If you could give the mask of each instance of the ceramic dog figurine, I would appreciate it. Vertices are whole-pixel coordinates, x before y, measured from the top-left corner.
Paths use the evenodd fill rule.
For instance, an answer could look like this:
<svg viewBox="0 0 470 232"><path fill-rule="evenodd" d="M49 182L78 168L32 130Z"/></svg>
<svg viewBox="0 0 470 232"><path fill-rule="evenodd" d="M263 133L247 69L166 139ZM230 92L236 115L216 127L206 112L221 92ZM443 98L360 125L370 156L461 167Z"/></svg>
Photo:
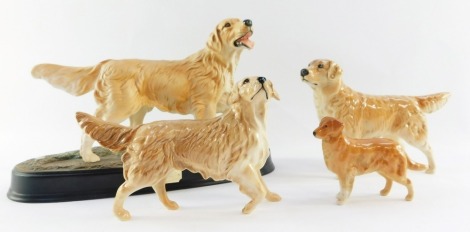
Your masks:
<svg viewBox="0 0 470 232"><path fill-rule="evenodd" d="M250 39L252 32L252 20L226 19L219 23L211 34L204 48L184 59L172 61L164 60L106 60L95 66L87 67L71 67L52 64L41 64L34 67L32 73L33 77L44 79L55 87L65 90L71 94L79 96L93 90L98 107L95 113L96 117L112 123L119 123L129 118L132 127L142 124L145 114L155 107L162 111L183 114L193 114L196 119L205 119L215 117L216 112L223 112L228 109L227 99L233 85L233 74L237 66L243 48L251 48L255 45ZM84 133L80 150L80 155L85 162L95 162L101 159L91 151L94 140Z"/></svg>
<svg viewBox="0 0 470 232"><path fill-rule="evenodd" d="M379 193L383 196L387 196L390 191L393 181L406 186L408 190L408 194L405 199L410 202L413 198L413 187L411 181L408 179L406 174L408 166L413 165L407 157L406 153L398 143L393 140L381 138L363 139L354 139L343 136L344 124L332 117L324 117L321 121L319 127L314 130L313 135L322 140L322 146L325 162L328 169L336 174L340 182L341 189L337 196L337 203L341 205L348 199L352 190L355 176L373 172L377 172L386 179L386 183L385 188ZM424 170L425 166L419 165L414 168Z"/></svg>
<svg viewBox="0 0 470 232"><path fill-rule="evenodd" d="M251 77L238 82L230 97L231 107L227 112L220 116L211 119L197 120L159 121L148 124L144 124L134 128L130 128L103 121L84 113L77 113L77 120L85 132L102 145L113 150L124 151L122 158L125 181L117 191L114 206L114 213L120 220L127 220L131 217L129 212L123 208L124 201L131 193L148 186L152 186L163 204L169 209L178 209L178 204L167 197L165 186L165 179L172 170L187 170L200 173L204 178L212 178L216 180L230 180L238 184L241 192L249 196L252 200L244 207L242 213L249 214L263 198L273 202L281 199L279 195L269 191L261 175L260 170L268 157L268 141L266 135L266 103L270 98L280 99L271 82L263 77Z"/></svg>
<svg viewBox="0 0 470 232"><path fill-rule="evenodd" d="M314 99L317 112L320 119L326 116L335 117L344 123L345 127L344 133L349 137L356 138L371 138L378 137L389 138L395 140L402 139L411 145L421 150L426 156L428 160L428 166L427 173L433 173L435 169L435 164L431 148L427 140L428 128L426 124L425 113L431 113L441 108L447 101L450 93L439 93L427 96L421 96L417 97L409 96L378 96L368 95L355 91L344 84L342 78L342 70L339 65L330 60L315 60L309 64L308 68L301 70L302 81L306 83L314 90Z"/></svg>

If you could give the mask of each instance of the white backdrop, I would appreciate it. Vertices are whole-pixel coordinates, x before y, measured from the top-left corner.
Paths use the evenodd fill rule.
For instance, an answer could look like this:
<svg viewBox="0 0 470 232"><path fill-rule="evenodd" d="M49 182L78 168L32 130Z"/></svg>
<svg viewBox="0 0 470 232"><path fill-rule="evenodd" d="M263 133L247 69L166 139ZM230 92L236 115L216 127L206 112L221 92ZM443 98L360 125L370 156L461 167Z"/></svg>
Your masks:
<svg viewBox="0 0 470 232"><path fill-rule="evenodd" d="M402 230L469 231L470 225L463 215L468 213L470 188L468 178L469 151L466 147L470 125L468 106L470 81L468 68L470 59L469 1L402 0L386 1L365 0L361 1L247 1L184 1L178 0L156 1L13 0L0 2L0 96L1 115L0 126L1 158L0 169L0 231L28 231L32 228L53 231L75 231L148 229L159 230L233 231L263 229L275 231L327 231L331 230L392 231ZM96 106L91 93L77 98L31 77L30 70L36 64L46 62L75 66L90 66L108 58L180 59L202 48L217 23L228 16L253 20L255 48L243 52L235 76L236 80L253 75L264 76L273 81L282 101L271 101L268 116L268 134L276 171L265 178L269 186L284 197L280 203L263 203L249 216L241 215L240 210L247 200L233 184L171 192L170 197L179 202L182 209L175 212L166 211L154 195L131 197L126 204L135 219L129 223L120 223L111 213L112 199L50 204L23 204L10 201L5 196L10 184L10 173L15 164L34 157L78 149L81 133L73 117L76 111L93 113ZM318 122L313 103L312 90L300 81L299 71L313 59L331 58L343 67L345 83L357 90L372 94L422 95L445 91L452 92L452 97L444 108L428 116L430 142L434 150L437 166L436 175L410 172L410 179L414 181L416 196L413 202L404 202L405 188L396 184L387 198L377 196L385 182L375 174L358 178L349 202L341 207L334 205L338 182L323 164L320 142L311 135ZM146 118L147 122L160 119L189 118L153 110ZM407 147L413 160L425 162L424 154L413 148Z"/></svg>

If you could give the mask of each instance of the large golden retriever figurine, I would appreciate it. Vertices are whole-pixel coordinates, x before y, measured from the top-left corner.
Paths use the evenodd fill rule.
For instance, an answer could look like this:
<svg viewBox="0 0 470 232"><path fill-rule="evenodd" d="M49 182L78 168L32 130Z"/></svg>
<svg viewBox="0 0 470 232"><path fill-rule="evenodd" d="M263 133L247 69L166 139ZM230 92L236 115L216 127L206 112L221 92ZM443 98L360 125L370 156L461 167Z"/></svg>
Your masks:
<svg viewBox="0 0 470 232"><path fill-rule="evenodd" d="M384 189L379 193L383 196L387 196L390 191L393 181L401 184L407 187L408 193L405 199L410 202L413 198L413 187L411 181L407 178L406 174L408 166L412 165L416 166L407 157L406 153L398 143L393 140L381 138L363 139L354 139L345 137L343 134L344 124L332 117L324 117L321 121L317 129L314 130L313 135L318 138L322 139L322 146L325 162L328 169L337 175L340 183L341 189L337 196L337 203L341 205L348 199L353 187L355 176L373 172L377 172L387 180ZM416 168L424 170L425 166L418 165Z"/></svg>
<svg viewBox="0 0 470 232"><path fill-rule="evenodd" d="M200 120L157 121L149 124L145 124L132 128L106 122L84 113L77 113L77 120L86 133L102 145L113 150L125 151L122 157L125 182L119 188L116 194L114 205L114 213L120 220L127 220L131 217L128 211L123 208L124 201L130 194L144 187L152 186L162 203L169 209L178 209L178 204L167 197L165 186L166 177L175 169L180 171L186 169L192 172L198 172L205 178L212 178L216 180L230 180L238 184L241 192L249 196L251 200L244 208L242 212L246 214L250 213L263 198L273 202L281 199L279 195L269 191L261 175L260 170L268 157L268 145L265 122L266 114L266 104L269 98L279 99L277 92L273 88L272 83L263 77L251 77L238 82L230 97L231 107L227 112L215 118Z"/></svg>
<svg viewBox="0 0 470 232"><path fill-rule="evenodd" d="M94 94L98 107L95 113L97 117L109 122L119 123L129 118L132 127L142 124L145 114L154 107L163 111L182 114L193 114L196 119L205 119L215 117L216 112L223 112L228 109L227 98L233 85L233 73L237 66L243 48L252 48L254 44L249 38L252 34L252 20L226 19L219 23L211 34L204 48L182 60L169 61L165 60L106 60L93 67L71 67L52 64L40 64L33 68L32 76L46 80L55 87L62 89L74 95L80 96L94 89ZM80 153L84 162L95 162L101 159L92 152L91 148L94 141L84 133Z"/></svg>
<svg viewBox="0 0 470 232"><path fill-rule="evenodd" d="M431 148L427 140L428 130L424 113L431 113L441 108L447 101L450 93L439 93L427 96L378 96L368 95L355 91L344 84L342 78L342 70L339 65L330 60L315 60L309 64L308 68L301 70L302 80L310 86L314 92L314 100L319 119L328 116L336 118L345 124L345 135L354 138L368 138L381 137L396 140L400 138L404 140L411 145L421 150L426 156L428 160L428 166L427 173L433 173L435 169L435 164Z"/></svg>

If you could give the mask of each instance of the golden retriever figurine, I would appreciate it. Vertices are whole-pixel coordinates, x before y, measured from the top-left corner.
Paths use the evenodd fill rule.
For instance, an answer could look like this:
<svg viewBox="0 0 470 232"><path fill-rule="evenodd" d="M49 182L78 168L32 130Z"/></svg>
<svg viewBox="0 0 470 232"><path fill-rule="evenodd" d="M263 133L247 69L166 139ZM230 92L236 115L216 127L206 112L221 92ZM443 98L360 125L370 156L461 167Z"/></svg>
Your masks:
<svg viewBox="0 0 470 232"><path fill-rule="evenodd" d="M94 89L95 99L98 105L95 116L108 122L119 123L129 118L132 127L142 124L145 114L155 107L163 111L182 114L193 114L196 119L205 119L215 117L216 112L223 112L228 109L227 98L233 85L233 73L237 66L243 48L251 48L255 45L250 39L252 32L252 20L226 19L219 23L211 34L204 48L182 60L171 61L163 60L106 60L93 67L71 67L52 64L41 64L34 67L32 73L33 77L44 79L55 87L62 89L74 95L80 96ZM94 141L84 133L80 150L81 158L86 162L95 162L101 159L92 152L91 148Z"/></svg>
<svg viewBox="0 0 470 232"><path fill-rule="evenodd" d="M114 204L114 213L120 220L127 220L131 217L128 211L123 208L124 201L131 193L148 186L152 186L163 204L169 209L175 210L179 207L177 203L168 199L165 188L165 179L173 169L181 171L186 169L192 172L198 172L205 178L212 178L216 180L230 180L238 184L241 192L249 196L251 200L244 208L242 212L246 214L250 213L263 198L273 202L281 199L279 195L269 191L261 175L260 170L268 157L268 143L265 130L266 106L267 100L271 98L280 99L271 82L263 77L251 77L238 82L230 97L231 107L227 112L215 118L200 120L190 120L158 121L131 128L112 123L106 122L84 113L77 113L77 120L85 132L102 145L112 150L125 151L122 157L125 182L121 185L117 191Z"/></svg>
<svg viewBox="0 0 470 232"><path fill-rule="evenodd" d="M435 164L431 148L427 141L428 128L427 127L424 113L431 113L441 108L447 101L450 93L439 93L427 96L421 96L417 97L409 96L377 96L367 95L353 90L344 84L342 80L342 70L339 65L329 60L315 60L309 64L308 68L301 70L302 80L310 86L314 91L314 99L317 112L320 119L326 116L335 117L345 124L345 135L354 138L371 138L378 137L389 138L394 140L403 139L411 145L421 150L426 156L428 160L428 166L427 173L433 173L435 169Z"/></svg>
<svg viewBox="0 0 470 232"><path fill-rule="evenodd" d="M405 199L410 202L413 198L413 187L411 181L406 177L407 167L414 164L410 162L405 152L399 144L393 140L381 138L363 139L354 139L345 137L343 134L344 124L332 117L324 117L321 121L319 127L313 131L313 135L318 138L322 139L322 147L325 161L327 168L338 176L340 183L341 189L337 196L337 202L340 206L348 199L352 190L355 176L373 172L377 172L386 179L386 183L385 188L379 193L385 197L390 191L392 185L392 181L405 185L408 190L408 194ZM424 170L426 166L420 166Z"/></svg>

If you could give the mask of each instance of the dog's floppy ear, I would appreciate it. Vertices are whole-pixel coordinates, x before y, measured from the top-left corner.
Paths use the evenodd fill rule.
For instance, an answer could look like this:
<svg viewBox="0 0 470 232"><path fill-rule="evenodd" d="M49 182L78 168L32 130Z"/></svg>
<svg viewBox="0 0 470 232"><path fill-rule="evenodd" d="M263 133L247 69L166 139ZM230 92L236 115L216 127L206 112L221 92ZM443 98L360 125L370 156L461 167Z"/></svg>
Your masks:
<svg viewBox="0 0 470 232"><path fill-rule="evenodd" d="M268 87L270 90L269 96L272 97L277 100L280 100L279 94L277 92L274 88L274 87L271 81L270 82L269 80Z"/></svg>
<svg viewBox="0 0 470 232"><path fill-rule="evenodd" d="M337 64L332 61L330 61L330 63L327 76L331 79L334 79L342 74L342 69Z"/></svg>
<svg viewBox="0 0 470 232"><path fill-rule="evenodd" d="M331 125L334 126L334 133L337 134L341 134L344 128L344 124L340 121L337 119L333 118L330 122Z"/></svg>
<svg viewBox="0 0 470 232"><path fill-rule="evenodd" d="M238 89L238 85L234 85L234 86L229 96L229 101L228 99L229 104L232 104L238 101L240 97L239 94Z"/></svg>
<svg viewBox="0 0 470 232"><path fill-rule="evenodd" d="M221 49L221 45L222 41L220 35L220 30L217 25L216 27L212 33L211 34L210 38L207 42L207 47L214 49L216 51L220 51Z"/></svg>

